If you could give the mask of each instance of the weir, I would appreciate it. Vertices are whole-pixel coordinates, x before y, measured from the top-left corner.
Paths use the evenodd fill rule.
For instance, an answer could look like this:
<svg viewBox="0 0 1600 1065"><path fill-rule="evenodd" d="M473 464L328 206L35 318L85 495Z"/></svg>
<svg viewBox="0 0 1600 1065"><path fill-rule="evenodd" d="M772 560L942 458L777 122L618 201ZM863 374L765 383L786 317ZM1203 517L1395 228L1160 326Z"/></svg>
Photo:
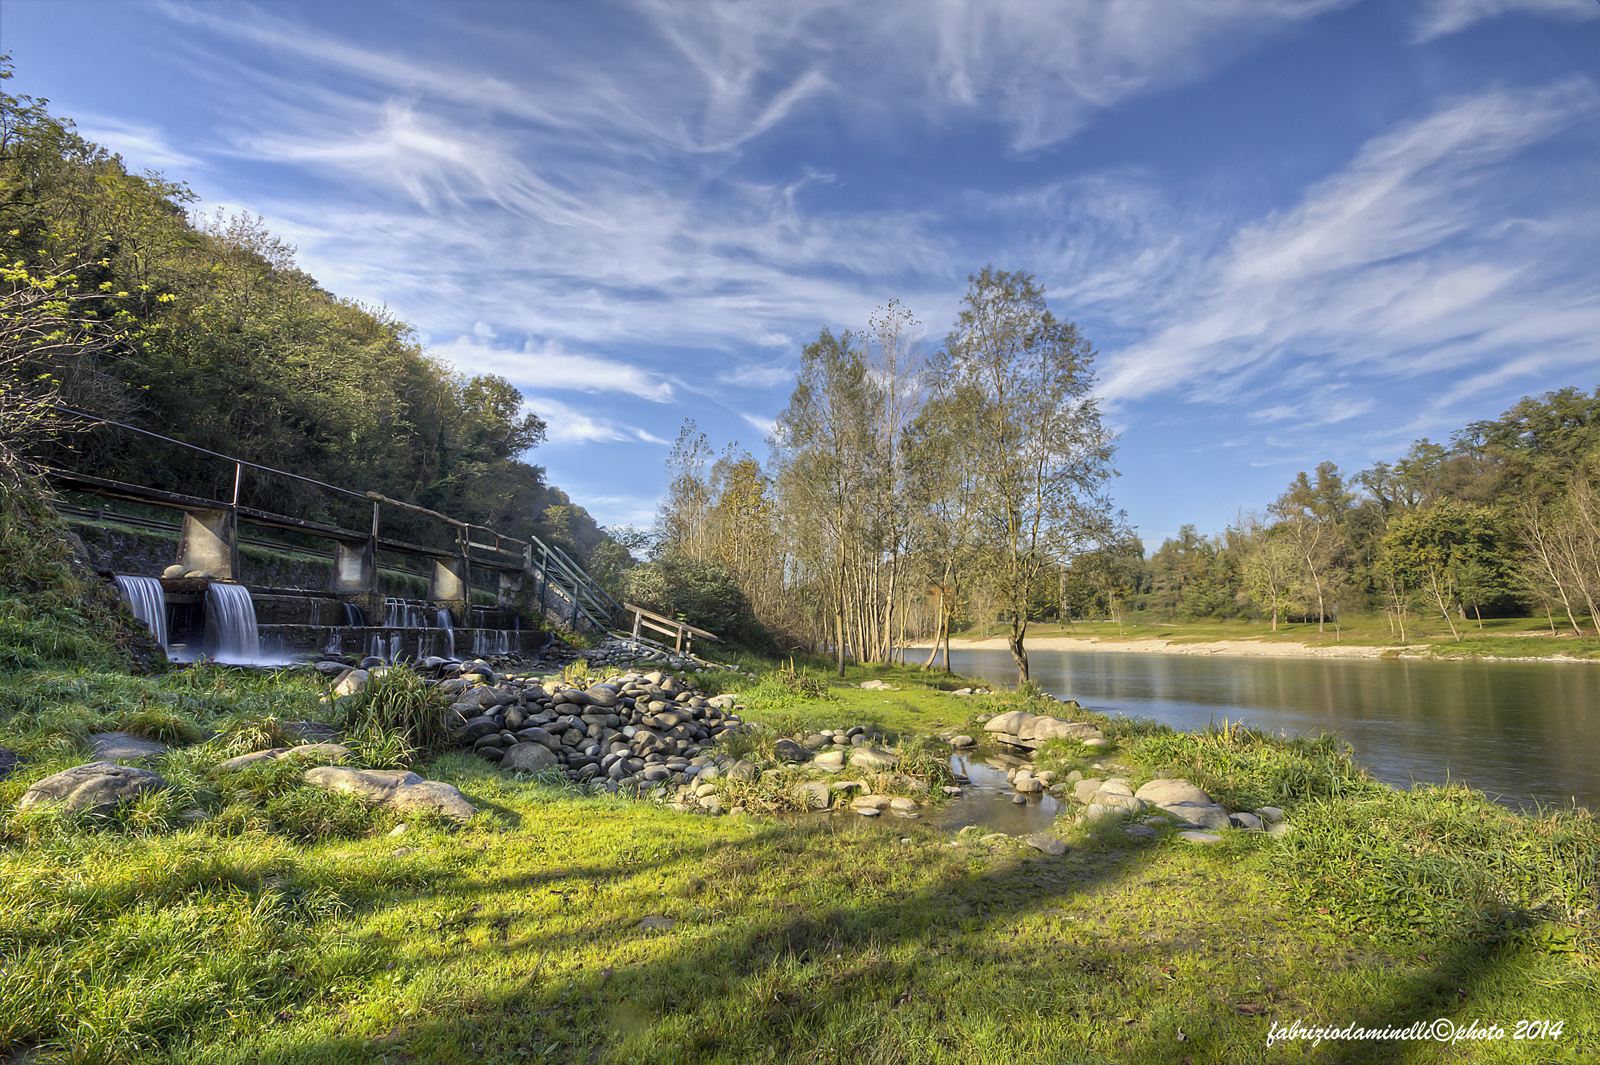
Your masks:
<svg viewBox="0 0 1600 1065"><path fill-rule="evenodd" d="M150 577L118 574L114 579L119 590L127 601L134 616L146 625L165 653L169 652L170 644L168 632L165 594L158 579Z"/></svg>
<svg viewBox="0 0 1600 1065"><path fill-rule="evenodd" d="M124 593L153 629L164 619L169 653L191 659L205 653L246 661L286 661L295 654L333 653L384 658L505 654L538 650L548 639L543 626L607 634L625 610L561 550L534 537L522 540L378 493L354 491L204 449L139 428L69 411L94 422L97 431L130 433L182 447L197 455L194 479L212 486L231 483L230 497L216 500L206 488L191 494L135 485L62 469L45 470L47 481L69 497L58 508L72 520L177 537L177 549L158 583L164 602L158 604L154 576L125 585ZM251 577L249 560L240 547L259 548L317 561L328 573L322 588L281 588ZM340 516L319 522L255 507L252 502L276 505L309 493L318 497L317 513ZM427 586L426 598L410 599L385 594L384 582ZM151 508L178 512L178 523L151 518ZM106 507L107 500L136 504L120 511ZM523 627L523 617L540 620L543 627ZM215 460L225 463L221 471L204 468Z"/></svg>

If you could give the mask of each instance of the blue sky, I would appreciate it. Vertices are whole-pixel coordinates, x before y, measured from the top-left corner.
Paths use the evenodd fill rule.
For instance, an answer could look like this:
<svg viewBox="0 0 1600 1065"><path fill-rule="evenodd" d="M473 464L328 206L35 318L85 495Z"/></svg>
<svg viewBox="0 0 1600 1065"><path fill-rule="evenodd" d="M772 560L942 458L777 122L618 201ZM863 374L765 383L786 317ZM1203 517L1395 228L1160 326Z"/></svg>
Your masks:
<svg viewBox="0 0 1600 1065"><path fill-rule="evenodd" d="M207 210L249 211L299 248L299 264L339 295L388 306L461 370L507 376L550 423L550 441L528 456L603 523L649 523L662 488L662 463L684 417L764 458L767 427L786 402L801 348L824 328L862 328L875 308L899 298L936 347L952 323L969 275L985 265L1031 272L1095 346L1104 417L1121 435L1115 496L1152 549L1186 521L1210 532L1278 495L1298 471L1330 458L1351 472L1504 410L1523 395L1600 383L1600 7L1596 0L1158 0L1079 3L409 3L0 0L0 35L17 68L11 91L38 96L130 163L188 183Z"/></svg>

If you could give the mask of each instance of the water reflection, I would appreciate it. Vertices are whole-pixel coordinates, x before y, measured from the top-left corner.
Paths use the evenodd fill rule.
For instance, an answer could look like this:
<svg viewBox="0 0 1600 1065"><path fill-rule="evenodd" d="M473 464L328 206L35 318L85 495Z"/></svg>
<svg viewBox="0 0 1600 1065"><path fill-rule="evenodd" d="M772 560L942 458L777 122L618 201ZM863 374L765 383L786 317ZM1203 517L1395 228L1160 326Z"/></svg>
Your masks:
<svg viewBox="0 0 1600 1065"><path fill-rule="evenodd" d="M1152 655L1031 650L1031 677L1046 690L1101 712L1151 718L1188 731L1225 719L1288 735L1336 731L1378 779L1402 788L1417 782L1461 781L1515 806L1579 803L1600 810L1600 664L1582 663L1249 658L1228 656ZM1015 669L1007 651L951 651L954 670L1005 684L1015 683Z"/></svg>
<svg viewBox="0 0 1600 1065"><path fill-rule="evenodd" d="M994 753L982 760L957 754L951 760L953 772L970 780L961 795L954 797L933 816L933 823L944 831L955 832L969 825L975 825L989 832L1023 835L1048 829L1061 809L1061 802L1056 796L1045 794L1022 796L1026 801L1020 804L1013 801L1018 795L1007 779L1007 769L1029 764L1026 759Z"/></svg>

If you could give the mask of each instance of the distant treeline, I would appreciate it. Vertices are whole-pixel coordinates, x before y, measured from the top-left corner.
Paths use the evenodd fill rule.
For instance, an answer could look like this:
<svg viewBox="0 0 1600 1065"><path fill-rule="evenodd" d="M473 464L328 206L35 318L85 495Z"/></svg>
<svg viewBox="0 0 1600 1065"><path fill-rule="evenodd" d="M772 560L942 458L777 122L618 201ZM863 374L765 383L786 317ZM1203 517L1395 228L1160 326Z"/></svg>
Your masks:
<svg viewBox="0 0 1600 1065"><path fill-rule="evenodd" d="M1053 606L1069 615L1104 615L1124 609L1165 621L1245 617L1334 621L1340 612L1385 613L1400 636L1408 618L1424 612L1457 624L1483 616L1547 615L1563 628L1578 632L1585 616L1594 627L1600 583L1600 395L1569 388L1522 400L1497 419L1472 423L1455 434L1447 446L1419 439L1404 456L1348 476L1329 461L1299 475L1263 513L1248 514L1219 534L1203 535L1188 524L1148 556L1133 537L1078 559L1065 569Z"/></svg>
<svg viewBox="0 0 1600 1065"><path fill-rule="evenodd" d="M293 249L251 216L197 215L189 189L154 172L131 174L120 158L79 136L71 122L50 115L43 100L0 94L0 265L4 265L0 405L8 453L169 490L225 499L233 489L232 465L113 429L50 434L44 424L48 402L149 429L207 449L360 491L373 490L518 536L534 533L582 557L623 555L587 513L519 457L544 439L545 426L510 383L494 375L463 376L424 351L408 326L386 311L336 297L295 266ZM359 520L359 506L296 481L251 473L244 490L252 505L342 523ZM438 536L425 520L410 519L412 527L392 530L426 540Z"/></svg>

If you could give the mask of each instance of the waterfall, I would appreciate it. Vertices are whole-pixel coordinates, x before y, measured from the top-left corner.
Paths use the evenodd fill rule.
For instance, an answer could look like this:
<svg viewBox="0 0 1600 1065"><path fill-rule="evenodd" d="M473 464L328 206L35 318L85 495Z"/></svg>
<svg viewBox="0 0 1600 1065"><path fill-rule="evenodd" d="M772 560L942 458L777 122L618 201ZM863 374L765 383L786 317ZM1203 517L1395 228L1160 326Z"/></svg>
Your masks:
<svg viewBox="0 0 1600 1065"><path fill-rule="evenodd" d="M365 627L367 623L360 607L350 602L341 603L343 618L344 627Z"/></svg>
<svg viewBox="0 0 1600 1065"><path fill-rule="evenodd" d="M446 630L453 630L453 621L452 616L449 610L445 608L437 608L435 611L435 627Z"/></svg>
<svg viewBox="0 0 1600 1065"><path fill-rule="evenodd" d="M511 650L511 631L505 630L474 629L472 652L474 656L510 654Z"/></svg>
<svg viewBox="0 0 1600 1065"><path fill-rule="evenodd" d="M165 596L159 580L149 577L117 575L115 581L120 591L127 600L133 615L147 626L164 651L169 649Z"/></svg>
<svg viewBox="0 0 1600 1065"><path fill-rule="evenodd" d="M219 642L215 657L241 662L255 662L261 659L260 641L254 605L248 589L242 585L214 583L207 587L207 610Z"/></svg>

